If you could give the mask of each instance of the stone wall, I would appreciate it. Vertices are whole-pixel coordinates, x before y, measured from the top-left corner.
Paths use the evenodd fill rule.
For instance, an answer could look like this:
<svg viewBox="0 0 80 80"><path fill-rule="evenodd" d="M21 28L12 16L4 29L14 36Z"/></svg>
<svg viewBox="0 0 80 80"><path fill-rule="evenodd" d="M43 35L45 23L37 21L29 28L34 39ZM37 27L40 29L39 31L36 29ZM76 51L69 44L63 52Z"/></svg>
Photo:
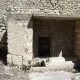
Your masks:
<svg viewBox="0 0 80 80"><path fill-rule="evenodd" d="M61 15L59 14L64 15L70 15L79 16L80 12L80 1L78 0L74 1L76 0L0 0L0 13L1 15L0 16L5 16L3 17L7 16L6 13L10 13L13 14L18 13L22 14L29 13L39 13L52 14Z"/></svg>
<svg viewBox="0 0 80 80"><path fill-rule="evenodd" d="M8 63L10 63L11 65L11 63L20 65L24 63L28 63L27 62L29 59L32 60L33 54L32 52L33 50L32 46L33 42L33 25L32 16L39 16L40 18L44 16L46 18L60 19L67 20L65 19L70 19L74 20L73 19L77 21L78 20L80 20L80 0L75 0L77 1L73 0L0 0L0 19L1 21L4 17L5 23L7 20L8 32L7 30L8 36L8 52L9 54L7 55L8 59ZM76 54L79 47L77 49L75 48L76 50ZM76 32L76 35L78 35L78 32ZM3 35L1 32L0 34L3 36ZM3 31L4 33L4 30ZM77 47L77 44L76 45ZM79 55L79 52L78 53Z"/></svg>
<svg viewBox="0 0 80 80"><path fill-rule="evenodd" d="M62 14L67 15L65 14L70 15L76 15L80 13L80 9L79 11L80 7L80 3L79 5L80 1L78 0L74 1L76 0L8 0L7 4L9 5L7 5L10 10L10 12L14 14L15 13L24 13L22 14L26 13L30 13L28 12L35 13L35 12L38 13L53 14L58 14L56 15Z"/></svg>
<svg viewBox="0 0 80 80"><path fill-rule="evenodd" d="M74 55L74 49L75 45L74 47L75 41L75 21L71 20L61 20L47 19L33 19L33 34L34 32L33 37L33 50L34 48L33 52L34 50L34 54L36 57L40 57L38 56L39 52L39 43L38 45L39 39L37 38L42 37L44 37L49 36L50 38L50 49L51 55L50 56L54 57L58 57L62 49L63 57L68 58L66 57L70 58L68 57L73 57Z"/></svg>
<svg viewBox="0 0 80 80"><path fill-rule="evenodd" d="M76 53L78 58L80 59L80 21L76 21L75 25L76 23L76 27L74 28L76 28L75 31L75 53Z"/></svg>

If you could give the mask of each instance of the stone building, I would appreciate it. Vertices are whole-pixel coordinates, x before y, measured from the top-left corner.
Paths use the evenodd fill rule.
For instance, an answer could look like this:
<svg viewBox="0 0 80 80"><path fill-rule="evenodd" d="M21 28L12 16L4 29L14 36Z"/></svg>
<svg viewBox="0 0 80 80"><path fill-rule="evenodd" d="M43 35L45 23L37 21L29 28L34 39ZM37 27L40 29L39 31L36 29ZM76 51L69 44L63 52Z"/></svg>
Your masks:
<svg viewBox="0 0 80 80"><path fill-rule="evenodd" d="M73 58L77 57L77 59L80 59L80 0L43 0L1 0L1 5L0 9L1 19L3 18L6 23L7 27L6 31L7 33L7 40L5 43L7 46L7 63L11 64L15 64L20 65L25 64L29 61L33 60L33 58L38 57L58 57L61 51L62 51L62 56L67 60L69 57L72 61ZM4 45L4 42L3 43Z"/></svg>

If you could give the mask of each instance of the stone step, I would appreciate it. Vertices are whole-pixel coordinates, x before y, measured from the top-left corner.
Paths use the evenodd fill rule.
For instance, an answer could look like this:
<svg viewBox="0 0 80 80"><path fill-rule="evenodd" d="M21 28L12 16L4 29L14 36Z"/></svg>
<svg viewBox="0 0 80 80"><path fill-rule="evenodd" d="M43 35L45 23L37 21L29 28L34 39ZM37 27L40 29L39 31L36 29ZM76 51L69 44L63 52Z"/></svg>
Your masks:
<svg viewBox="0 0 80 80"><path fill-rule="evenodd" d="M49 61L53 63L59 62L57 63L61 62L65 62L65 58L61 57L52 57L48 59L50 60Z"/></svg>
<svg viewBox="0 0 80 80"><path fill-rule="evenodd" d="M67 69L71 69L75 68L75 69L80 67L80 61L76 60L77 61L65 61L65 58L61 57L50 57L48 58L34 58L34 60L30 63L33 64L37 64L35 63L44 61L46 65L46 68L49 69L57 70L60 69L65 69L63 70Z"/></svg>
<svg viewBox="0 0 80 80"><path fill-rule="evenodd" d="M46 61L53 62L65 62L65 58L61 57L50 57L46 58L35 58L31 61L34 62L39 62L43 61L48 62Z"/></svg>
<svg viewBox="0 0 80 80"><path fill-rule="evenodd" d="M54 69L52 70L59 69L65 69L63 70L72 69L80 69L80 61L78 60L76 61L71 61L59 62L52 62L46 63L46 67L49 69Z"/></svg>
<svg viewBox="0 0 80 80"><path fill-rule="evenodd" d="M46 63L46 67L49 69L54 69L52 70L59 69L65 69L63 70L68 69L73 69L74 67L74 63L71 61L67 61L65 62L52 62Z"/></svg>

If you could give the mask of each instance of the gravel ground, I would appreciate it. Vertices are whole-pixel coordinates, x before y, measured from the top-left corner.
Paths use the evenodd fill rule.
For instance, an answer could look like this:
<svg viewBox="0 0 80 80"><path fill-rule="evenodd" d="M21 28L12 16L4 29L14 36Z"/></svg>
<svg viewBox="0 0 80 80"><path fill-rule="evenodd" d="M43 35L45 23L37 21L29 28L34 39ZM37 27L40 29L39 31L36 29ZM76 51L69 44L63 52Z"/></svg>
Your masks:
<svg viewBox="0 0 80 80"><path fill-rule="evenodd" d="M70 71L64 71L62 70L58 71L54 70L56 71L50 70L45 69L47 70L44 69L46 68L38 68L40 69L36 68L36 71L34 67L32 70L32 68L29 70L25 71L21 70L17 67L10 67L2 65L0 65L0 80L80 80L80 73L79 72L77 73L73 73Z"/></svg>
<svg viewBox="0 0 80 80"><path fill-rule="evenodd" d="M52 71L48 71L43 73L37 73L39 72L29 74L29 76L31 79L29 80L71 80L71 78L74 74L62 71L54 71L56 72Z"/></svg>
<svg viewBox="0 0 80 80"><path fill-rule="evenodd" d="M23 71L21 70L17 67L12 67L4 66L0 66L0 80L29 80L29 79L28 75L29 71Z"/></svg>
<svg viewBox="0 0 80 80"><path fill-rule="evenodd" d="M63 71L64 70L54 70L56 71L52 70L47 70L43 68L41 71L39 67L38 69L36 68L37 69L33 68L31 73L29 73L29 76L30 80L80 80L80 72L77 72L75 69Z"/></svg>

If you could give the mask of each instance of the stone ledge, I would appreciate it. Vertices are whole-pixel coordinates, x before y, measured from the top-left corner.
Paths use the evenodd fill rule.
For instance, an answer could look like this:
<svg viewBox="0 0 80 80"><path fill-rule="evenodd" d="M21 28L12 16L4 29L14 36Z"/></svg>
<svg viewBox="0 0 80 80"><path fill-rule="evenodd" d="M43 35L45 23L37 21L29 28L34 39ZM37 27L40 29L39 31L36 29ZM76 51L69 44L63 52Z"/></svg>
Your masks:
<svg viewBox="0 0 80 80"><path fill-rule="evenodd" d="M50 62L54 63L59 62L65 62L65 59L62 57L51 57L53 58L49 58Z"/></svg>
<svg viewBox="0 0 80 80"><path fill-rule="evenodd" d="M50 63L45 66L49 69L54 69L52 70L59 69L65 69L63 70L68 69L73 69L74 67L74 63L71 61L68 61L64 62L60 63L62 62L52 63Z"/></svg>
<svg viewBox="0 0 80 80"><path fill-rule="evenodd" d="M78 15L68 15L58 14L60 15L55 14L51 14L39 13L38 14L37 12L32 14L33 16L33 18L43 18L48 19L48 18L52 19L56 19L67 20L80 20L80 16Z"/></svg>

